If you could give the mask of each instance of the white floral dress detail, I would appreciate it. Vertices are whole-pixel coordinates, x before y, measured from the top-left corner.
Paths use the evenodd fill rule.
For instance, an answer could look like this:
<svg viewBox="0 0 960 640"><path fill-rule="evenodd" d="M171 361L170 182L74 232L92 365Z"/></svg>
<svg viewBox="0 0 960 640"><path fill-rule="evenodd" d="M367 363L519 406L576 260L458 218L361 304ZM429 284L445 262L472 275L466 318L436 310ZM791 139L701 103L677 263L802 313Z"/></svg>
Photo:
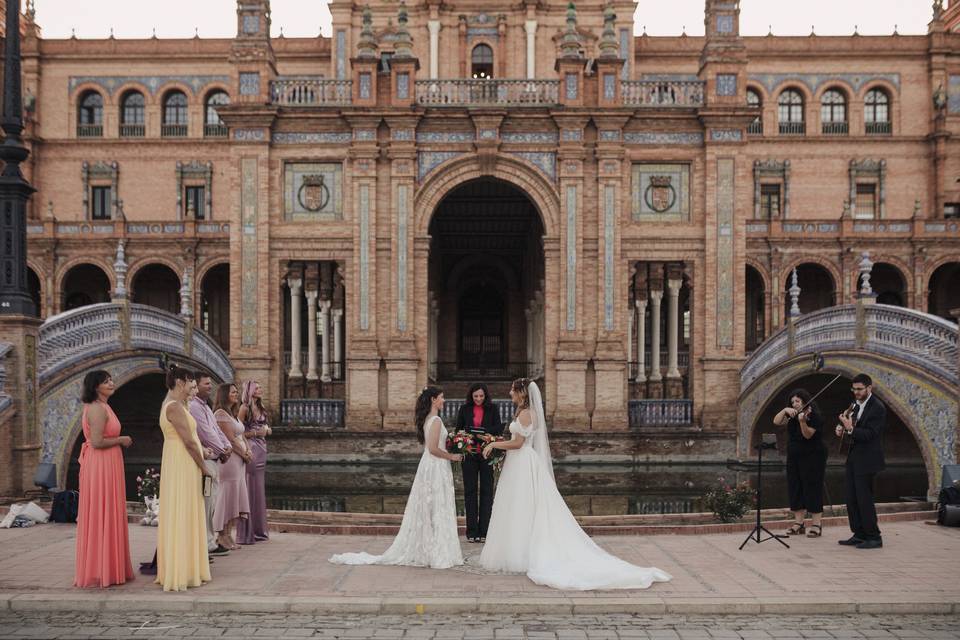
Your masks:
<svg viewBox="0 0 960 640"><path fill-rule="evenodd" d="M479 562L482 568L492 571L525 573L534 583L564 590L643 589L658 581L669 581L672 576L656 568L635 566L608 553L598 546L582 529L559 492L548 465L532 446L534 433L540 426L534 422L526 428L515 420L508 426L513 437L522 436L526 439L520 449L508 450L498 483L487 537Z"/></svg>
<svg viewBox="0 0 960 640"><path fill-rule="evenodd" d="M374 564L418 566L443 569L464 564L458 533L453 478L450 461L432 455L425 445L406 505L400 529L391 546L381 555L373 555L364 552L336 554L329 559L330 563L356 565ZM438 444L441 450L446 450L447 432L440 418L435 416L423 426L428 438L432 424L435 420L439 427Z"/></svg>

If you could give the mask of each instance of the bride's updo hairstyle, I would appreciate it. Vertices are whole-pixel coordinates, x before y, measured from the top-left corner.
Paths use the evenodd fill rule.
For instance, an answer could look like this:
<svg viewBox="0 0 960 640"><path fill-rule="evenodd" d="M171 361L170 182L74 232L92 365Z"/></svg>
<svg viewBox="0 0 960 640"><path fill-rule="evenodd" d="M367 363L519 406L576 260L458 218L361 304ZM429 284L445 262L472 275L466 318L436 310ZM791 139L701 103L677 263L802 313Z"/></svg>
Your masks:
<svg viewBox="0 0 960 640"><path fill-rule="evenodd" d="M529 408L529 393L528 388L531 381L526 378L521 378L514 381L511 386L511 390L517 393L520 399L519 403L516 408L516 414L525 409Z"/></svg>
<svg viewBox="0 0 960 640"><path fill-rule="evenodd" d="M443 393L441 388L433 386L427 386L421 392L417 400L415 410L415 420L417 431L417 439L420 444L425 444L424 426L426 418L432 410L432 401L437 397Z"/></svg>

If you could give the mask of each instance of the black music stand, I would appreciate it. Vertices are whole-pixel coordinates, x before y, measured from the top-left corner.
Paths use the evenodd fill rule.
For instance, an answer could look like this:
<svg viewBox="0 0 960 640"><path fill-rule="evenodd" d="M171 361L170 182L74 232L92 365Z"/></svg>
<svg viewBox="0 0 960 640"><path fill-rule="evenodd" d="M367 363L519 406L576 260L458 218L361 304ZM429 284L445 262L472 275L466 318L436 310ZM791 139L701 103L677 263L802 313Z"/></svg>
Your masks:
<svg viewBox="0 0 960 640"><path fill-rule="evenodd" d="M777 446L776 441L776 434L770 433L763 433L761 442L754 446L758 453L757 464L757 474L756 489L757 493L756 506L756 524L754 528L740 546L738 550L742 550L747 543L752 540L759 544L765 541L772 539L776 540L789 549L789 545L782 540L783 536L772 533L761 524L761 510L762 506L761 502L762 476L762 454L763 450L768 449L775 450ZM761 532L766 533L767 537L761 539Z"/></svg>

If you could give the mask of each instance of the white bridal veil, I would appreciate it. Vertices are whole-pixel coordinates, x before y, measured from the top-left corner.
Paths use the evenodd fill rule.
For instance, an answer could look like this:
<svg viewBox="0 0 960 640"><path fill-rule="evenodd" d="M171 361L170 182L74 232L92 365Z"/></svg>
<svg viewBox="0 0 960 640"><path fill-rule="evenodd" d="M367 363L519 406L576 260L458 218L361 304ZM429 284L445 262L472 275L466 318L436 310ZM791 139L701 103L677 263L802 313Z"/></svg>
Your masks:
<svg viewBox="0 0 960 640"><path fill-rule="evenodd" d="M531 381L528 387L528 396L529 402L535 421L536 421L533 436L532 446L541 459L545 467L549 472L551 478L554 479L554 474L545 418L543 402L539 389L536 383Z"/></svg>

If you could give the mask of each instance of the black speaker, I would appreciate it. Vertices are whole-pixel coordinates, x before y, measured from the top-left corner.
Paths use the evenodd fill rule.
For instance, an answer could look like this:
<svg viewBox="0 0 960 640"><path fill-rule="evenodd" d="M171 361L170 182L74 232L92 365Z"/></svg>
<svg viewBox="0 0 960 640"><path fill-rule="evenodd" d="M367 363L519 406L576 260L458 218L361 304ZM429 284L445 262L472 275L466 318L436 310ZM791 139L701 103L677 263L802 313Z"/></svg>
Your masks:
<svg viewBox="0 0 960 640"><path fill-rule="evenodd" d="M949 487L960 481L960 464L950 464L948 465L943 465L942 470L941 489Z"/></svg>
<svg viewBox="0 0 960 640"><path fill-rule="evenodd" d="M56 464L52 463L45 463L43 462L38 465L34 478L34 485L49 490L56 487L57 479L57 471Z"/></svg>

